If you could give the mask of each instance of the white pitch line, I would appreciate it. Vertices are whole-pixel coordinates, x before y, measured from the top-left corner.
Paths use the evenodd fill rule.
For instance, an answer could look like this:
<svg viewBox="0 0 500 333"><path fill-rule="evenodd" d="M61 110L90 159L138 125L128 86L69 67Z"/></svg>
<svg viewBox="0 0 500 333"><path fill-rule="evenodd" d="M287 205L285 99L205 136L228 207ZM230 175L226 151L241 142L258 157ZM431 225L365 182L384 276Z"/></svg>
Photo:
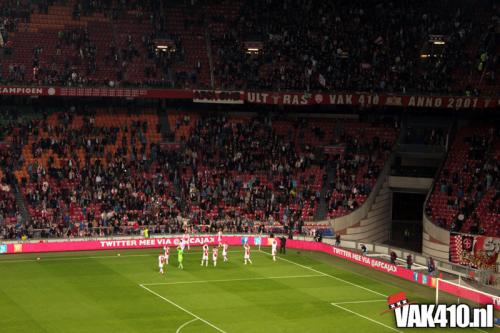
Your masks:
<svg viewBox="0 0 500 333"><path fill-rule="evenodd" d="M365 300L357 301L339 302L331 303L332 305L349 304L354 304L369 303L380 302L384 302L387 300L382 300L378 299L380 300Z"/></svg>
<svg viewBox="0 0 500 333"><path fill-rule="evenodd" d="M153 253L149 254L141 254L119 255L121 256L115 255L91 256L86 256L70 257L72 256L64 257L43 257L43 254L40 253L41 261L68 261L75 260L98 259L116 259L125 257L143 257L156 256L159 254ZM36 259L9 259L1 260L0 258L0 264L7 263L35 262L39 260ZM192 251L183 254L186 255L191 255L198 254L202 253L202 251ZM242 250L236 250L234 251L227 251L230 253L242 253ZM34 252L33 255L37 255ZM173 257L175 254L172 254Z"/></svg>
<svg viewBox="0 0 500 333"><path fill-rule="evenodd" d="M478 332L489 333L487 331L477 328L472 328L475 330L480 331ZM498 325L495 326L500 327Z"/></svg>
<svg viewBox="0 0 500 333"><path fill-rule="evenodd" d="M321 277L325 276L321 274L316 274L314 275L305 275L283 276L262 277L250 278L224 279L204 280L182 281L173 282L155 283L145 283L141 285L147 286L166 285L191 284L203 283L222 282L245 281L261 280L276 279L285 279L300 278Z"/></svg>
<svg viewBox="0 0 500 333"><path fill-rule="evenodd" d="M403 331L398 330L385 324L370 318L363 315L354 311L350 310L335 303L332 303L330 304L341 309L348 312L360 317L377 324L385 327L393 331L400 332L398 333L403 333Z"/></svg>
<svg viewBox="0 0 500 333"><path fill-rule="evenodd" d="M176 333L180 333L180 332L182 329L183 328L193 322L198 320L198 318L195 318L191 320L186 322L179 327L176 331Z"/></svg>
<svg viewBox="0 0 500 333"><path fill-rule="evenodd" d="M304 268L326 276L328 276L339 281L341 281L348 284L370 292L384 297L389 297L386 295L376 291L351 282L334 276L333 275L322 272L311 267L306 266L287 259L280 257L278 257L278 259L285 261ZM263 251L259 251L268 255L272 255Z"/></svg>
<svg viewBox="0 0 500 333"><path fill-rule="evenodd" d="M210 326L216 330L222 333L228 333L213 324L202 318L193 313L174 302L155 292L145 286L141 284L139 286L147 291L152 294L167 302L190 315L199 320Z"/></svg>

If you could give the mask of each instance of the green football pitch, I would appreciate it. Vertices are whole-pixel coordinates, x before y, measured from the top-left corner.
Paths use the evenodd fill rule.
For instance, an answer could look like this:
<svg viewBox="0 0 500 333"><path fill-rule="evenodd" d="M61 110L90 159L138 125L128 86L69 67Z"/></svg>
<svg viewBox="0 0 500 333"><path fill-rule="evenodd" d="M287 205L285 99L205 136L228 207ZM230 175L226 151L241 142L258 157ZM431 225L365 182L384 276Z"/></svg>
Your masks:
<svg viewBox="0 0 500 333"><path fill-rule="evenodd" d="M157 265L160 249L135 250L114 251L18 255L0 257L0 332L62 332L117 332L181 332L185 333L204 332L355 332L411 332L438 331L430 329L396 329L393 313L381 314L387 307L386 296L404 290L410 301L430 303L435 299L433 290L321 253L290 250L274 263L264 247L262 253L254 249L252 255L253 265L243 265L243 251L233 246L227 263L220 260L217 266L200 267L200 249L191 249L184 257L184 270L178 270L176 256L172 255L165 275L159 274ZM491 333L499 329L487 329ZM483 330L464 330L474 332Z"/></svg>

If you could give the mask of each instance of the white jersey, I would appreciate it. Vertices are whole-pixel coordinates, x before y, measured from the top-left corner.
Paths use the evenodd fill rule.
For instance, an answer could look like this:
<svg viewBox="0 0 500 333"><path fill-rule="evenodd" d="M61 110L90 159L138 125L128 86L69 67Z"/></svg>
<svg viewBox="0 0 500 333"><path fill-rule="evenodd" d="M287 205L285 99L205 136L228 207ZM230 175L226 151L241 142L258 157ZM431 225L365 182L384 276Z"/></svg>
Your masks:
<svg viewBox="0 0 500 333"><path fill-rule="evenodd" d="M212 250L213 261L217 261L218 254L218 250L217 247L214 247L213 252Z"/></svg>
<svg viewBox="0 0 500 333"><path fill-rule="evenodd" d="M164 255L166 258L170 258L169 257L170 248L168 247L164 247Z"/></svg>
<svg viewBox="0 0 500 333"><path fill-rule="evenodd" d="M227 256L228 250L228 244L224 244L223 247L223 256Z"/></svg>
<svg viewBox="0 0 500 333"><path fill-rule="evenodd" d="M203 260L208 260L209 250L208 246L206 245L204 245L203 248Z"/></svg>
<svg viewBox="0 0 500 333"><path fill-rule="evenodd" d="M184 239L181 239L180 246L183 251L186 245L186 243Z"/></svg>
<svg viewBox="0 0 500 333"><path fill-rule="evenodd" d="M246 259L250 259L250 246L245 246L244 253L244 258Z"/></svg>
<svg viewBox="0 0 500 333"><path fill-rule="evenodd" d="M222 240L222 231L219 231L218 234L218 242L220 243Z"/></svg>
<svg viewBox="0 0 500 333"><path fill-rule="evenodd" d="M273 238L272 245L272 254L275 255L277 250L277 241L274 239Z"/></svg>
<svg viewBox="0 0 500 333"><path fill-rule="evenodd" d="M158 258L159 262L157 263L159 263L159 267L162 268L163 268L163 267L165 263L165 257L162 255L161 254Z"/></svg>

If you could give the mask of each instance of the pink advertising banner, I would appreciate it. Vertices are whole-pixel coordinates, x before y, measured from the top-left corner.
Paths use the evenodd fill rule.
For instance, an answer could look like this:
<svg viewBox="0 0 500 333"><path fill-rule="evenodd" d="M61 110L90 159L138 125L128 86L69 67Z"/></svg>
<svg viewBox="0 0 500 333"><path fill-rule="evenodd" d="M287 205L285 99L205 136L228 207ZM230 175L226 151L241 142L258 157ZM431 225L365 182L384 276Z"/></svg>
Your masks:
<svg viewBox="0 0 500 333"><path fill-rule="evenodd" d="M166 246L176 246L180 244L182 237L165 237L163 238L146 238L136 239L108 240L72 241L50 242L27 243L7 244L6 253L12 254L19 253L57 252L74 251L108 250L115 249L129 249L156 248ZM188 238L191 246L200 246L206 243L210 245L218 244L217 236L197 236ZM238 236L224 236L224 241L231 245L238 245L242 243L244 237ZM254 246L254 237L247 237L250 244Z"/></svg>

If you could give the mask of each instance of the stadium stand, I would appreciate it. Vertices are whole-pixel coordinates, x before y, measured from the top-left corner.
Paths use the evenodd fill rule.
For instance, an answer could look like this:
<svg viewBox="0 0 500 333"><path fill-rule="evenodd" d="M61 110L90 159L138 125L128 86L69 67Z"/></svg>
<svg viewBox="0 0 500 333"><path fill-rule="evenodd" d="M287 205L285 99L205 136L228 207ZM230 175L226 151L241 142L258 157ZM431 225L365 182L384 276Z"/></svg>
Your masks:
<svg viewBox="0 0 500 333"><path fill-rule="evenodd" d="M426 208L428 213L439 226L450 229L452 231L487 235L496 237L500 236L500 185L499 178L500 156L499 129L491 125L483 125L481 126L468 126L459 130L440 174L436 181L436 185Z"/></svg>
<svg viewBox="0 0 500 333"><path fill-rule="evenodd" d="M157 114L148 110L132 113L123 109L97 109L85 114L63 112L47 114L44 118L13 127L9 139L26 143L18 151L22 163L13 172L27 203L31 221L16 225L5 223L11 238L29 229L41 232L41 236L90 236L140 232L139 228L150 225L153 233L181 231L187 218L200 232L213 231L222 228L233 231L291 231L304 233L321 231L324 235L332 234L328 226L312 224L320 202L323 184L330 188L324 199L333 202L328 208L330 216L343 216L362 204L395 141L397 131L384 123L372 123L352 120L268 118L234 114L212 116L191 112L168 111L168 120L175 142L164 144ZM326 184L328 163L339 179L336 183ZM323 152L326 145L333 147L333 152Z"/></svg>
<svg viewBox="0 0 500 333"><path fill-rule="evenodd" d="M159 0L137 1L23 1L0 1L0 26L6 57L2 63L1 78L5 83L74 86L118 86L207 87L227 89L260 88L283 90L340 90L408 93L412 92L478 95L496 95L498 91L498 46L495 40L495 28L498 24L498 7L494 1L477 2L468 0L435 2L387 1L361 4L343 0L334 2L286 0L175 2L166 4ZM168 52L158 51L158 43L168 46Z"/></svg>

